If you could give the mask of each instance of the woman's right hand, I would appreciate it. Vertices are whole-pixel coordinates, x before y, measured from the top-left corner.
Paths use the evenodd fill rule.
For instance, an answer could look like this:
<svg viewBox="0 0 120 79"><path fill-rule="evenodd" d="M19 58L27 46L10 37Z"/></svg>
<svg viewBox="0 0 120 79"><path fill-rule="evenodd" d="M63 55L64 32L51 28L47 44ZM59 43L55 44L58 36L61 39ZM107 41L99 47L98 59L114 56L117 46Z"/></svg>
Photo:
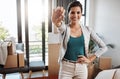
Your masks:
<svg viewBox="0 0 120 79"><path fill-rule="evenodd" d="M65 9L62 7L58 7L55 9L53 9L52 18L51 16L52 21L54 24L54 25L58 27L61 26L61 23L64 18Z"/></svg>

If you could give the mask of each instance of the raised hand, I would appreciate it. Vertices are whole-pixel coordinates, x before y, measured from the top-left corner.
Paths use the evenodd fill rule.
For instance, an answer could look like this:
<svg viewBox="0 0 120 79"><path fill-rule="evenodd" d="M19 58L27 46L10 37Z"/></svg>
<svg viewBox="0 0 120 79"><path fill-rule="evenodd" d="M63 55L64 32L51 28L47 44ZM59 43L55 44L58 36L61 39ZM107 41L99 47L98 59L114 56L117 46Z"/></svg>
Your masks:
<svg viewBox="0 0 120 79"><path fill-rule="evenodd" d="M63 22L65 10L63 7L58 7L55 9L53 9L53 13L51 18L53 23L54 23L54 25L58 27L59 25L60 27L62 20Z"/></svg>

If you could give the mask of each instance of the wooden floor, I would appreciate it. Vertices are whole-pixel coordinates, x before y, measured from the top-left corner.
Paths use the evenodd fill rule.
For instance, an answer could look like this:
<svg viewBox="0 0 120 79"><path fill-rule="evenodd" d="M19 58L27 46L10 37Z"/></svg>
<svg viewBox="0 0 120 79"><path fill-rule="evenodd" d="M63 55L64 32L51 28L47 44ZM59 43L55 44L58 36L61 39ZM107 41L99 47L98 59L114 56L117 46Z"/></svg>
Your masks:
<svg viewBox="0 0 120 79"><path fill-rule="evenodd" d="M23 74L24 78L25 79L58 79L58 75L54 75L48 76L48 71L45 71L45 72L44 76L42 72L33 72L31 76L31 78L28 77L28 73L25 73ZM14 73L10 74L7 74L5 79L21 79L21 75L18 73ZM2 75L0 75L0 79L2 79Z"/></svg>
<svg viewBox="0 0 120 79"><path fill-rule="evenodd" d="M24 79L51 79L52 78L47 78L48 74L48 72L46 70L43 76L43 72L39 71L38 72L34 72L32 73L30 78L29 77L29 73L23 73L23 75ZM21 74L19 73L9 73L11 74L6 74L6 78L4 79L21 79ZM4 75L0 74L0 79L2 79L2 76ZM46 77L43 77L44 76Z"/></svg>
<svg viewBox="0 0 120 79"><path fill-rule="evenodd" d="M58 79L58 76L56 75L52 76L48 76L44 77L33 78L29 78L32 79Z"/></svg>

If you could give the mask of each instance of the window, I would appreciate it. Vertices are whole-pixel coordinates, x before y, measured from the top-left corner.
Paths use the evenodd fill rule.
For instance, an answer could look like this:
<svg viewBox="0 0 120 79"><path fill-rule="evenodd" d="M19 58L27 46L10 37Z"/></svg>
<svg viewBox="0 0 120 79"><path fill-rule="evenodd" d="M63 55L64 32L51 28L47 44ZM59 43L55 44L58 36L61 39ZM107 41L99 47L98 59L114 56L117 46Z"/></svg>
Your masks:
<svg viewBox="0 0 120 79"><path fill-rule="evenodd" d="M81 21L83 25L86 25L86 1L88 0L78 0L76 0L81 2L79 3L81 3L83 7L83 11Z"/></svg>
<svg viewBox="0 0 120 79"><path fill-rule="evenodd" d="M17 19L16 6L16 0L11 0L13 1L9 0L0 0L0 27L4 28L7 32L8 30L8 35L9 33L8 37L14 37L16 42L17 42L18 38L17 40Z"/></svg>
<svg viewBox="0 0 120 79"><path fill-rule="evenodd" d="M26 54L29 61L29 62L40 61L44 61L46 66L47 64L48 66L48 44L47 46L48 38L48 17L47 19L48 15L48 1L46 0L43 1L39 0L32 0L24 1L26 0L21 0L21 3L22 7L21 5L22 18L21 16L22 20L22 28L23 32L22 30L23 39L22 39L26 46L25 45L26 49ZM25 42L27 41L28 43Z"/></svg>
<svg viewBox="0 0 120 79"><path fill-rule="evenodd" d="M20 43L23 42L25 47L25 56L27 60L27 62L36 61L44 61L46 66L47 64L48 66L48 0L11 0L0 0L0 28L2 27L6 30L8 31L9 35L10 38L11 36L15 38L16 43ZM27 66L29 64L28 62Z"/></svg>

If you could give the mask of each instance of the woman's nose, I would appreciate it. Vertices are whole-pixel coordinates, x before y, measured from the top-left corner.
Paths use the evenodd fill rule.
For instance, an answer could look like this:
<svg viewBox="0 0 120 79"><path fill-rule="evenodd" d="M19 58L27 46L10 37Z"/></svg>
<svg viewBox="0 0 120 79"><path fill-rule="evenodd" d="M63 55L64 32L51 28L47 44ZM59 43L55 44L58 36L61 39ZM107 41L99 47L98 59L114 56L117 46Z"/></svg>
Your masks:
<svg viewBox="0 0 120 79"><path fill-rule="evenodd" d="M77 17L79 15L76 13L75 12L74 17Z"/></svg>

